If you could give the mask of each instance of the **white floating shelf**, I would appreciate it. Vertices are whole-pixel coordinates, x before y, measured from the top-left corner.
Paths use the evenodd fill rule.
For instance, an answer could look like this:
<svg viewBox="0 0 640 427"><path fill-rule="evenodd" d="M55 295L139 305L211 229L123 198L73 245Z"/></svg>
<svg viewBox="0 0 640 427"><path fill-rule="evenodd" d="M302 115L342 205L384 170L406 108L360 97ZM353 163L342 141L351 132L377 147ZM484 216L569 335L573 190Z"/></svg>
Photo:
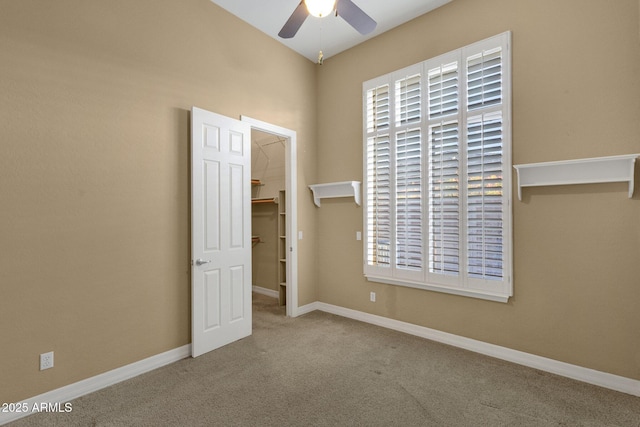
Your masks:
<svg viewBox="0 0 640 427"><path fill-rule="evenodd" d="M324 198L350 197L354 197L356 203L359 207L361 203L360 192L360 187L361 183L358 181L347 181L341 182L310 185L309 187L312 191L315 205L319 207L321 206L320 200Z"/></svg>
<svg viewBox="0 0 640 427"><path fill-rule="evenodd" d="M522 187L601 183L620 182L629 182L629 198L633 197L634 185L634 168L636 159L640 154L625 155L551 162L514 165L518 178L518 198L522 201Z"/></svg>

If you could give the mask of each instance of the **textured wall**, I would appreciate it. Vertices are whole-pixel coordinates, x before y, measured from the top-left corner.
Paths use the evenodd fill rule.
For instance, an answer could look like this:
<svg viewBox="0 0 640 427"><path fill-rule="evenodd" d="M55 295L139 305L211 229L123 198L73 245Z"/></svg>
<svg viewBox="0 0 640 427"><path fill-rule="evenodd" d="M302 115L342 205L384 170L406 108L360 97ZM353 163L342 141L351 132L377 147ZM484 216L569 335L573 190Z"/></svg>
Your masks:
<svg viewBox="0 0 640 427"><path fill-rule="evenodd" d="M321 301L405 321L558 360L640 380L640 309L640 191L629 201L624 183L525 189L522 203L514 196L514 297L507 304L367 282L362 275L362 243L355 240L355 232L363 229L362 209L346 199L324 202L319 212L319 292ZM640 59L639 4L638 0L595 1L455 0L445 6L326 61L319 73L319 130L318 149L320 182L362 180L362 82L511 29L513 46L513 164L635 153L640 153ZM369 303L369 291L377 291L377 303Z"/></svg>
<svg viewBox="0 0 640 427"><path fill-rule="evenodd" d="M505 304L365 282L362 273L362 248L354 233L362 229L362 210L346 199L323 200L322 208L314 208L307 184L362 179L361 82L506 30L513 30L513 154L518 163L640 152L640 32L637 0L596 1L455 0L446 6L327 61L319 68L205 0L169 1L23 0L3 3L0 18L0 372L0 401L9 402L30 397L180 346L190 342L189 213L189 109L193 105L233 117L245 115L297 131L299 224L305 238L299 242L299 306L319 300L377 314L640 380L639 302L640 298L640 195L627 200L623 184L527 189L523 202L514 201L515 297ZM38 354L54 349L56 368L38 372ZM378 303L367 302L370 290L378 292Z"/></svg>
<svg viewBox="0 0 640 427"><path fill-rule="evenodd" d="M0 362L0 402L15 402L190 343L190 228L189 111L192 105L236 118L245 115L297 131L299 179L299 199L309 200L307 184L315 182L315 138L316 132L315 65L205 0L111 0L3 1L0 16ZM310 239L299 244L300 305L315 301L314 211L309 201L299 210L299 226ZM38 354L55 350L55 369L38 372Z"/></svg>
<svg viewBox="0 0 640 427"><path fill-rule="evenodd" d="M278 270L279 266L278 251L278 243L279 239L278 230L278 205L271 203L252 204L252 235L260 237L260 242L253 244L252 252L252 273L253 277L252 284L259 287L275 291L279 291L279 283Z"/></svg>

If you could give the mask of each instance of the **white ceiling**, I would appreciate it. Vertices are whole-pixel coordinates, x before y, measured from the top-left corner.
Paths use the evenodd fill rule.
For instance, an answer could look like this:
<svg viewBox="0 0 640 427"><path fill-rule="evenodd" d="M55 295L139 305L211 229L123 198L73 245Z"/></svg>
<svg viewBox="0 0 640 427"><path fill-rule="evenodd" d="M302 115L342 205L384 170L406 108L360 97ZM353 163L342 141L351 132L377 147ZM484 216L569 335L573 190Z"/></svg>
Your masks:
<svg viewBox="0 0 640 427"><path fill-rule="evenodd" d="M308 17L296 35L290 39L282 39L277 34L299 4L300 0L210 0L214 3L314 62L317 61L319 49L323 51L325 59L330 57L452 1L453 0L353 0L361 9L377 22L377 28L371 33L363 36L342 19L333 15L323 18Z"/></svg>

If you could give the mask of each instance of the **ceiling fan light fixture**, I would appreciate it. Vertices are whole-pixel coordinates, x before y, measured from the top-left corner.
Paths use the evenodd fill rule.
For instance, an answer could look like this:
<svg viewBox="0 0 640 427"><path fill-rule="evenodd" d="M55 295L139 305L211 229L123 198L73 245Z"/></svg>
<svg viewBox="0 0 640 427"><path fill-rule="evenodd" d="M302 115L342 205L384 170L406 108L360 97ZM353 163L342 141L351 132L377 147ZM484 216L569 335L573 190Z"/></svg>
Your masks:
<svg viewBox="0 0 640 427"><path fill-rule="evenodd" d="M336 0L304 0L304 2L310 15L317 17L324 17L332 13L335 7Z"/></svg>

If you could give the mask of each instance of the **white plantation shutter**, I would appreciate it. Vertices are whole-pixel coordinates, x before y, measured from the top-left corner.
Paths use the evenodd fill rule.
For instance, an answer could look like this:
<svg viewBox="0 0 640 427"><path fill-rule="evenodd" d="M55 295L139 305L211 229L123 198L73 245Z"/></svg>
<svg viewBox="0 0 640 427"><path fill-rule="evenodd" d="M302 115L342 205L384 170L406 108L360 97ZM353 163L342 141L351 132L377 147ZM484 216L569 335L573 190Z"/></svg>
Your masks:
<svg viewBox="0 0 640 427"><path fill-rule="evenodd" d="M429 118L440 117L458 113L459 105L459 89L458 66L458 62L453 62L429 70L428 75L429 100L428 104Z"/></svg>
<svg viewBox="0 0 640 427"><path fill-rule="evenodd" d="M502 100L502 47L492 49L475 54L467 58L467 103L469 111L493 105L500 104Z"/></svg>
<svg viewBox="0 0 640 427"><path fill-rule="evenodd" d="M370 149L367 159L367 180L370 184L367 188L367 199L371 201L367 206L367 243L367 264L373 266L390 267L391 223L390 171L390 144L388 135L370 138L368 145Z"/></svg>
<svg viewBox="0 0 640 427"><path fill-rule="evenodd" d="M389 128L390 124L390 94L389 85L383 85L367 91L367 133L373 133L383 131Z"/></svg>
<svg viewBox="0 0 640 427"><path fill-rule="evenodd" d="M502 125L501 112L469 118L467 128L467 172L466 176L467 194L467 268L469 277L478 279L499 280L503 279L503 223L505 207L503 194Z"/></svg>
<svg viewBox="0 0 640 427"><path fill-rule="evenodd" d="M421 271L423 262L422 213L422 140L421 129L414 126L421 121L422 112L421 75L417 73L408 75L399 74L394 83L395 111L395 199L396 203L395 208L395 267L404 270Z"/></svg>
<svg viewBox="0 0 640 427"><path fill-rule="evenodd" d="M367 91L366 114L366 131L367 135L366 160L366 200L368 200L366 212L366 233L367 237L366 254L366 265L382 268L390 268L391 230L392 225L391 212L391 157L389 132L390 124L390 94L389 85L382 85Z"/></svg>
<svg viewBox="0 0 640 427"><path fill-rule="evenodd" d="M507 41L499 43L484 41L465 49L467 100L467 117L465 129L465 164L466 205L465 236L466 286L471 289L494 293L511 295L510 261L511 257L510 226L510 130L508 126L510 111L509 98L505 98L505 92L509 87Z"/></svg>
<svg viewBox="0 0 640 427"><path fill-rule="evenodd" d="M429 267L430 279L434 281L434 275L458 276L460 272L460 191L459 187L460 175L460 164L459 160L460 146L459 118L460 106L460 83L458 61L448 62L452 57L444 56L442 61L431 61L436 66L429 67L427 76L429 91L428 105L429 153L428 161L429 169L429 191L428 195L429 205L428 217L429 221ZM439 283L446 280L440 278Z"/></svg>
<svg viewBox="0 0 640 427"><path fill-rule="evenodd" d="M365 275L371 280L506 302L512 294L511 275L511 240L510 71L509 32L499 35L363 84L365 117Z"/></svg>
<svg viewBox="0 0 640 427"><path fill-rule="evenodd" d="M429 155L429 269L430 273L450 274L457 275L460 271L459 251L460 229L459 148L459 133L457 121L448 122L444 121L430 126Z"/></svg>
<svg viewBox="0 0 640 427"><path fill-rule="evenodd" d="M412 270L421 270L423 261L422 216L422 208L421 133L420 129L410 129L412 130L397 132L396 137L396 259L396 267Z"/></svg>
<svg viewBox="0 0 640 427"><path fill-rule="evenodd" d="M395 83L395 108L396 126L408 125L414 123L419 123L421 119L421 78L420 73L397 80Z"/></svg>

